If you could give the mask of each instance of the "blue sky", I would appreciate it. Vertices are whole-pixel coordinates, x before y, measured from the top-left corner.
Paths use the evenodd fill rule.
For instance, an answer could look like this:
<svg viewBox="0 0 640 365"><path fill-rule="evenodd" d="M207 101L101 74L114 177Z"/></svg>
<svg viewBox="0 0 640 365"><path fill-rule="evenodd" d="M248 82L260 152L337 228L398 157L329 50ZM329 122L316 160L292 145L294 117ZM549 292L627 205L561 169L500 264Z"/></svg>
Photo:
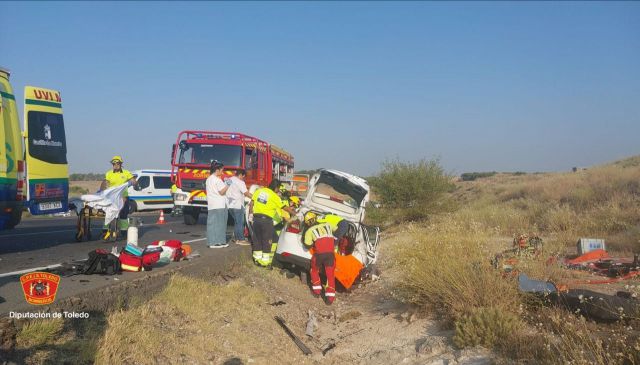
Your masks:
<svg viewBox="0 0 640 365"><path fill-rule="evenodd" d="M640 153L640 4L632 2L489 2L238 2L135 2L93 3L71 2L0 3L0 65L10 69L17 99L21 99L25 84L59 89L62 94L71 172L102 172L109 168L110 156L122 153L127 168L168 168L170 147L181 129L199 129L243 132L272 142L295 154L297 169L327 167L367 175L375 173L385 159L413 160L438 157L446 169L455 173L471 171L555 171L605 162Z"/></svg>

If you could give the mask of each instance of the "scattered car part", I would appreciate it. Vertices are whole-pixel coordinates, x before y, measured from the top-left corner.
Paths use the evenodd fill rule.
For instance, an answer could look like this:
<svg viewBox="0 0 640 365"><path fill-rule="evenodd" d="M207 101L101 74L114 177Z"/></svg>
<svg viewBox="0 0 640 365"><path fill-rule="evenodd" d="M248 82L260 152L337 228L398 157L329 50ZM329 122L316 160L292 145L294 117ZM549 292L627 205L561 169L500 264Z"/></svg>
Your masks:
<svg viewBox="0 0 640 365"><path fill-rule="evenodd" d="M280 316L275 316L274 318L278 323L285 331L303 353L305 355L309 355L313 353L287 326L286 323L283 318L279 317Z"/></svg>
<svg viewBox="0 0 640 365"><path fill-rule="evenodd" d="M305 334L309 337L313 338L314 334L314 331L317 326L317 320L315 314L312 310L308 310L308 320L306 326L306 330Z"/></svg>

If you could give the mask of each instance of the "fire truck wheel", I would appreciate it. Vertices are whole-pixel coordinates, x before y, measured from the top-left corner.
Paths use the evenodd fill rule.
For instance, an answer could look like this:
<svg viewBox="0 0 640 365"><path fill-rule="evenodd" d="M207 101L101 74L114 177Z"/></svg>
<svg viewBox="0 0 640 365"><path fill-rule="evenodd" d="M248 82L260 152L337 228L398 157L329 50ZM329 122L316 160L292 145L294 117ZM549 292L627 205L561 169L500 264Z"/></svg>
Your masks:
<svg viewBox="0 0 640 365"><path fill-rule="evenodd" d="M198 208L188 207L184 207L183 209L183 213L184 223L187 225L193 225L197 224L200 211Z"/></svg>

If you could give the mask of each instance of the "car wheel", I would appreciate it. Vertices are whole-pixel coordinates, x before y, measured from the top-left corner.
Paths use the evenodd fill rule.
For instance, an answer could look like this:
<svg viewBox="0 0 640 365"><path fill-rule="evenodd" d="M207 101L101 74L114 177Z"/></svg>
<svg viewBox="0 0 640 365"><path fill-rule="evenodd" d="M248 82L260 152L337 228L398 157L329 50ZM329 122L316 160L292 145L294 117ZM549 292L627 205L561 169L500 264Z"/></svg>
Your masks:
<svg viewBox="0 0 640 365"><path fill-rule="evenodd" d="M137 203L134 201L130 201L129 204L129 214L130 214L134 213L138 211Z"/></svg>

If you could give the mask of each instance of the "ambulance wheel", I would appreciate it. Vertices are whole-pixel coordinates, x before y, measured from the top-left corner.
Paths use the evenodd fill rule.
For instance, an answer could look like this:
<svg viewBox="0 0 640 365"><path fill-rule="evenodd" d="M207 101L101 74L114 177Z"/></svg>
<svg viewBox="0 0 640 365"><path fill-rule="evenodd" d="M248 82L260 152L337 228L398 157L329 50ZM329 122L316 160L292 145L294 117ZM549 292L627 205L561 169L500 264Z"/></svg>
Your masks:
<svg viewBox="0 0 640 365"><path fill-rule="evenodd" d="M10 216L8 221L5 224L4 228L7 229L12 229L20 223L22 215L22 208L18 208L13 210Z"/></svg>
<svg viewBox="0 0 640 365"><path fill-rule="evenodd" d="M199 208L188 207L184 207L183 209L183 213L184 223L187 225L193 225L197 224L200 212Z"/></svg>

